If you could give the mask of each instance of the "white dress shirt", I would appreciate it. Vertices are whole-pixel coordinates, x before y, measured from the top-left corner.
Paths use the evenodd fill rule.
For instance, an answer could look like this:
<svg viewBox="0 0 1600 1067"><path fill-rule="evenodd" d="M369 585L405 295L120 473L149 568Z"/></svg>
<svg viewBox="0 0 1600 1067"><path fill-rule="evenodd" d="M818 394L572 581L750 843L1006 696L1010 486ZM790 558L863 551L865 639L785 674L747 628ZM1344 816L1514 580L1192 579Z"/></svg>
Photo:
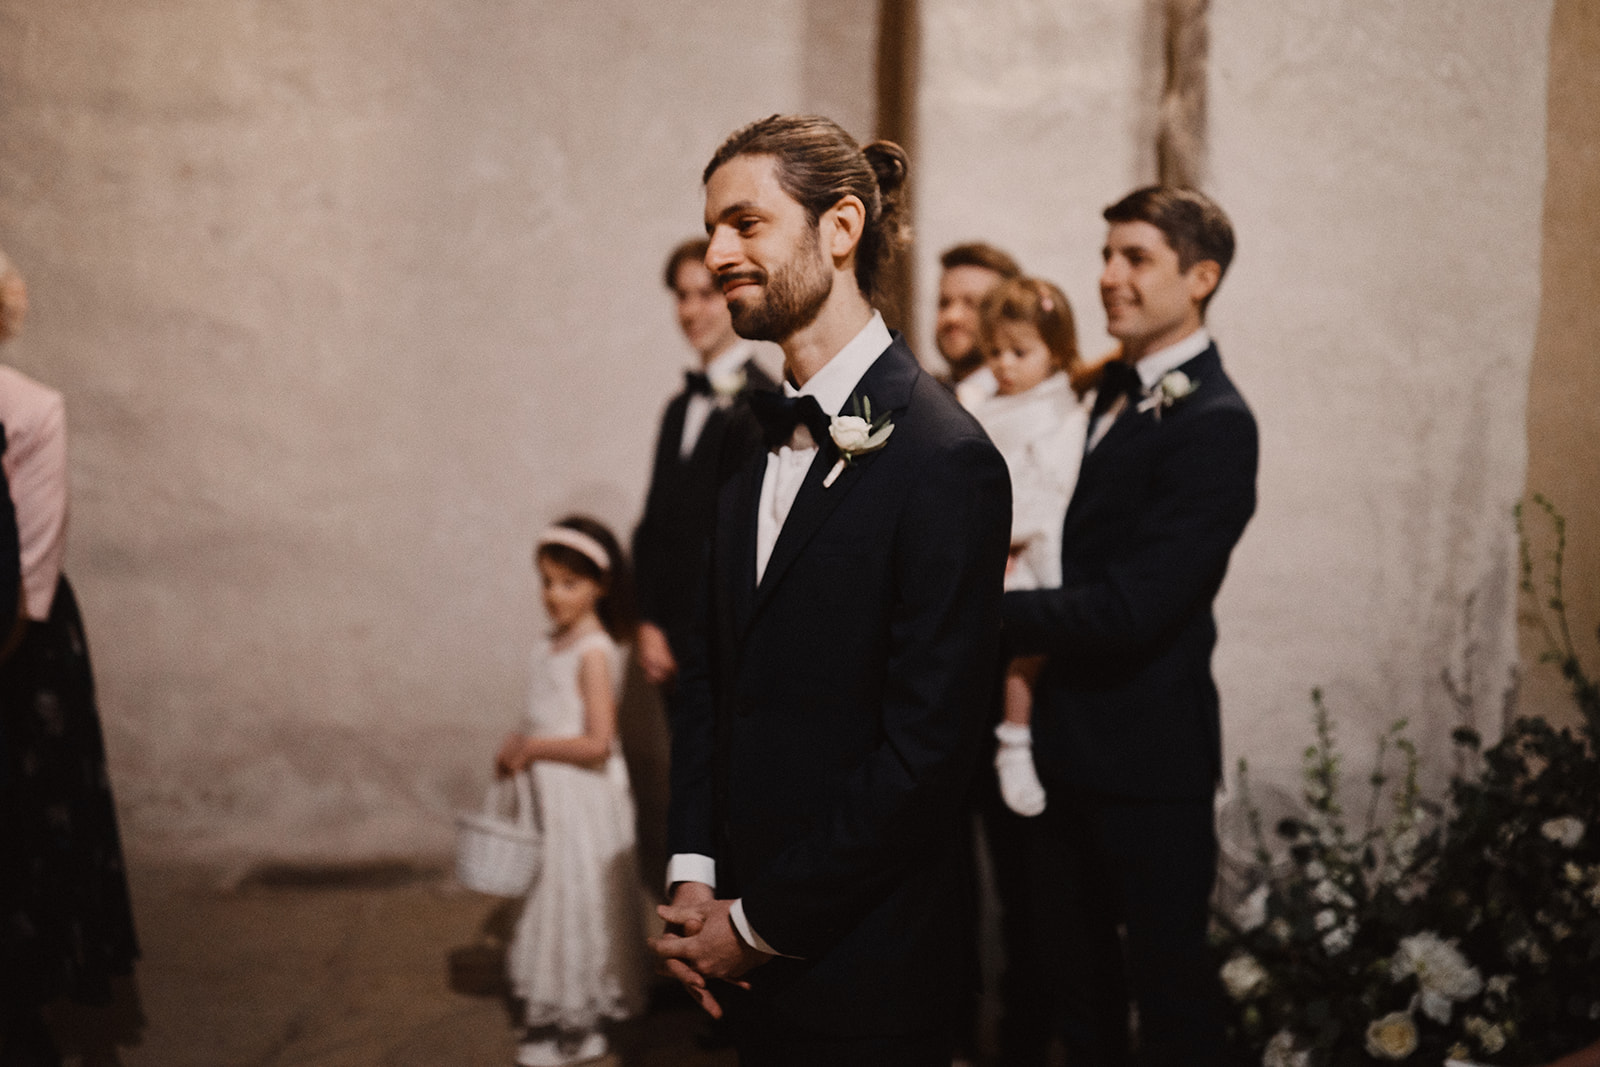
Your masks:
<svg viewBox="0 0 1600 1067"><path fill-rule="evenodd" d="M712 410L729 399L745 386L740 370L754 356L756 343L741 339L732 344L703 368L716 396L708 396L697 393L688 397L679 445L679 457L686 460L691 456Z"/></svg>
<svg viewBox="0 0 1600 1067"><path fill-rule="evenodd" d="M759 584L783 526L819 448L814 441L807 447L796 447L808 440L810 435L777 448L768 455L759 501L755 581ZM865 327L797 391L785 380L784 387L787 396L813 396L825 414L853 413L844 410L862 376L893 342L880 314L875 312ZM688 880L716 887L715 860L700 854L674 854L668 862L667 886ZM744 942L767 954L780 955L751 928L740 900L733 901L730 918Z"/></svg>
<svg viewBox="0 0 1600 1067"><path fill-rule="evenodd" d="M6 443L3 464L15 510L21 553L21 571L25 613L29 619L43 623L49 616L63 562L68 505L66 428L63 396L58 392L8 366L0 365L0 423L4 426Z"/></svg>
<svg viewBox="0 0 1600 1067"><path fill-rule="evenodd" d="M1204 326L1171 345L1143 357L1135 365L1143 389L1147 394L1154 388L1163 376L1204 352L1213 342ZM1091 451L1110 430L1126 401L1119 401L1119 406L1098 416L1092 428L1086 444L1085 452Z"/></svg>

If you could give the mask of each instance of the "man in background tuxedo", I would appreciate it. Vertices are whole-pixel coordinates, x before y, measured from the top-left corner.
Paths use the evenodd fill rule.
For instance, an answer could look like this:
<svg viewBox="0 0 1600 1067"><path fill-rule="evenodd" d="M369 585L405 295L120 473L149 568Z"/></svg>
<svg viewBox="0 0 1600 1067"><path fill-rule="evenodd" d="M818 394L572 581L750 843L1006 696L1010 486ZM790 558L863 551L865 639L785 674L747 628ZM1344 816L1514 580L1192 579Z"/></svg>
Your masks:
<svg viewBox="0 0 1600 1067"><path fill-rule="evenodd" d="M1210 666L1217 633L1212 608L1232 550L1254 510L1258 444L1254 418L1226 374L1204 324L1205 310L1234 253L1232 226L1215 203L1193 191L1151 186L1134 192L1103 213L1109 225L1100 287L1110 333L1122 343L1122 360L1107 365L1076 488L1064 521L1062 587L1006 594L1004 610L1009 652L1049 657L1035 689L1034 758L1048 796L1035 867L1044 953L1055 966L1061 1028L1073 1067L1123 1065L1130 1061L1129 998L1137 1005L1139 1064L1196 1066L1221 1063L1223 1028L1216 965L1206 943L1208 900L1217 865L1212 797L1221 772L1219 701Z"/></svg>
<svg viewBox="0 0 1600 1067"><path fill-rule="evenodd" d="M755 344L736 335L723 293L704 264L708 242L701 238L685 241L673 250L664 267L664 281L673 295L679 327L698 358L699 368L686 372L684 388L669 401L662 419L644 512L632 541L640 622L636 638L636 657L647 679L670 696L695 599L703 585L720 469L725 472L761 448L760 430L747 408L751 390L773 390L777 386L755 361Z"/></svg>
<svg viewBox="0 0 1600 1067"><path fill-rule="evenodd" d="M979 343L980 309L983 300L1000 281L1020 276L1021 270L1009 254L985 242L967 242L950 247L942 253L935 325L935 343L949 368L950 382L964 406L970 408L976 403L993 395L996 387L993 375L985 367Z"/></svg>
<svg viewBox="0 0 1600 1067"><path fill-rule="evenodd" d="M669 932L652 942L664 965L714 1015L726 1004L743 1066L948 1067L962 943L954 921L964 860L958 824L986 730L997 711L1000 592L1009 538L1009 485L1005 464L976 423L885 326L870 302L884 263L899 243L905 153L887 141L861 146L827 118L774 116L739 130L717 151L706 171L707 264L720 281L741 336L776 340L785 352L785 394L752 397L771 448L729 478L719 498L705 623L682 665L673 737Z"/></svg>

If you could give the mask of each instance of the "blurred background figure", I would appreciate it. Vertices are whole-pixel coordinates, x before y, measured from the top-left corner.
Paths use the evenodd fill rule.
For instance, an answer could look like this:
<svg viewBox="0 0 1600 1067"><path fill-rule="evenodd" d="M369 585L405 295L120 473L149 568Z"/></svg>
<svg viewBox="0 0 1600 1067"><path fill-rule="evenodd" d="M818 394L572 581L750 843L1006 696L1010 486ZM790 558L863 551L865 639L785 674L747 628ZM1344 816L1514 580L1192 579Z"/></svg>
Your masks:
<svg viewBox="0 0 1600 1067"><path fill-rule="evenodd" d="M95 1005L111 1000L111 978L129 974L139 954L84 631L74 595L62 571L68 500L64 402L60 394L8 366L0 365L0 419L5 441L6 508L15 511L16 549L0 565L21 578L15 613L0 658L0 1000L0 1064L11 1067L60 1064L60 1057L42 1020L41 1008L60 997ZM28 305L21 275L0 252L0 343L19 331ZM8 546L8 529L0 535L0 555Z"/></svg>
<svg viewBox="0 0 1600 1067"><path fill-rule="evenodd" d="M728 469L761 445L760 431L747 407L750 391L776 389L776 382L757 363L758 343L740 338L734 331L724 295L704 263L707 239L686 240L672 251L665 266L664 281L674 299L678 324L696 356L697 365L686 371L684 388L669 401L662 418L644 513L633 537L640 621L635 652L646 678L669 694L677 672L677 659L693 600L703 580L719 471Z"/></svg>
<svg viewBox="0 0 1600 1067"><path fill-rule="evenodd" d="M940 255L942 272L939 283L935 337L936 345L949 367L949 379L963 405L970 409L974 403L993 395L996 387L993 376L985 366L979 343L980 308L984 299L1000 282L1020 275L1020 267L1010 255L987 243L971 242L952 246Z"/></svg>

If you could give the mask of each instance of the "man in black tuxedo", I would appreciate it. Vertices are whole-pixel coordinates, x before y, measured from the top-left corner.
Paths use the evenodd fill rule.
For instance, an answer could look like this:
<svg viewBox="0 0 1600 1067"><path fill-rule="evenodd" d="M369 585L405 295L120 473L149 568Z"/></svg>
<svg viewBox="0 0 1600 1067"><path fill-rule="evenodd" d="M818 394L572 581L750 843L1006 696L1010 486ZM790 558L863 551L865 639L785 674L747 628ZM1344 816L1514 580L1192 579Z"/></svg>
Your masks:
<svg viewBox="0 0 1600 1067"><path fill-rule="evenodd" d="M714 1015L727 1003L743 1065L947 1066L962 943L955 914L964 859L958 823L986 730L997 711L1000 594L1009 538L1009 485L1005 464L979 427L887 328L870 302L883 261L898 243L905 153L885 141L861 147L829 119L777 115L737 131L705 170L708 264L721 283L740 335L776 340L786 353L786 395L754 398L772 446L728 480L719 499L704 627L683 664L673 743L669 931L652 943L667 969Z"/></svg>
<svg viewBox="0 0 1600 1067"><path fill-rule="evenodd" d="M704 263L708 242L703 238L687 240L673 250L664 268L664 282L673 295L679 327L698 357L699 367L686 373L684 388L669 401L662 418L644 511L632 541L639 619L635 653L647 680L667 691L669 701L679 658L692 618L692 604L703 585L719 476L762 448L760 430L747 406L751 390L774 390L777 386L754 359L756 345L736 335L724 296Z"/></svg>
<svg viewBox="0 0 1600 1067"><path fill-rule="evenodd" d="M1258 448L1255 419L1226 374L1204 326L1205 309L1233 255L1232 226L1214 202L1192 191L1150 187L1135 191L1103 213L1109 225L1100 287L1110 333L1122 343L1122 359L1107 366L1062 539L1063 581L1059 588L1005 594L1004 612L1009 652L1049 657L1035 689L1034 758L1048 797L1035 867L1044 953L1055 964L1060 1024L1073 1067L1129 1064L1129 999L1137 1005L1139 1064L1205 1065L1220 1062L1223 1031L1216 965L1206 943L1208 898L1216 872L1213 794L1221 772L1219 699L1210 668L1216 632L1212 606L1233 548L1254 511Z"/></svg>

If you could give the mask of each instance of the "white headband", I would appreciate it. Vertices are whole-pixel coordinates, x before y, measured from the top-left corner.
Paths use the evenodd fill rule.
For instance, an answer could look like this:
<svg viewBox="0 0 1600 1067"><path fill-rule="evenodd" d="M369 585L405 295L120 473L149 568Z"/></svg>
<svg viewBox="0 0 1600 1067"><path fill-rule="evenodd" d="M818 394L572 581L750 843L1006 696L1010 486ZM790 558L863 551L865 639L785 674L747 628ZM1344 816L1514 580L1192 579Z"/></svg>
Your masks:
<svg viewBox="0 0 1600 1067"><path fill-rule="evenodd" d="M599 541L585 533L567 526L553 525L545 530L538 539L538 546L561 545L577 551L596 564L603 573L608 573L612 566L609 553Z"/></svg>

